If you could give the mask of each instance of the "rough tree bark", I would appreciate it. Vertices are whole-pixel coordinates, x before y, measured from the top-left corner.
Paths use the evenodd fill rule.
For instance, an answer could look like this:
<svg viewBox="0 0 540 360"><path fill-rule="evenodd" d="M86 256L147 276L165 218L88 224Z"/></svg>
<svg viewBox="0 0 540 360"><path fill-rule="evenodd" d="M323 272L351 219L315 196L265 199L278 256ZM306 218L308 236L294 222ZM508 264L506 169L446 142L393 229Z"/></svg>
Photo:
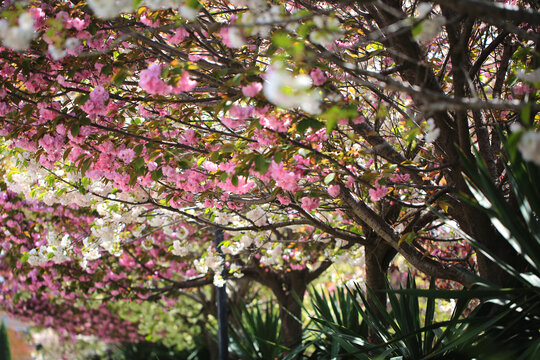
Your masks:
<svg viewBox="0 0 540 360"><path fill-rule="evenodd" d="M469 143L467 113L453 113L446 111L438 111L429 114L434 120L441 133L436 142L437 147L447 163L451 165L445 176L450 186L454 187L457 191L465 194L469 193L462 174L464 170L463 161L456 146L456 139L466 157L471 157L471 149ZM443 93L434 72L424 63L424 53L420 46L414 41L410 32L388 34L385 40L385 45L393 49L392 56L396 64L400 65L400 74L402 78L412 84L431 91ZM514 264L515 260L514 252L491 225L488 217L480 213L473 207L464 202L453 199L448 199L453 205L450 211L451 215L457 220L462 229L502 258ZM398 0L384 0L385 7L373 5L365 5L371 17L382 31L406 16L402 11L402 2ZM472 19L464 22L463 27L446 27L449 33L452 60L458 63L462 68L454 71L455 76L459 70L466 71L463 56L458 53L469 51L465 49L470 32L469 29ZM478 259L479 272L482 277L497 284L505 284L505 277L498 266L479 254ZM468 83L460 80L459 76L454 81L454 95L459 97L467 94ZM413 100L421 108L424 104L422 99L418 98Z"/></svg>
<svg viewBox="0 0 540 360"><path fill-rule="evenodd" d="M374 245L365 246L365 260L366 284L374 293L379 302L384 305L386 304L387 296L385 292L380 290L386 289L386 279L389 266L396 253L395 249L385 243L382 239L378 238ZM371 297L368 297L368 303L373 304Z"/></svg>
<svg viewBox="0 0 540 360"><path fill-rule="evenodd" d="M282 345L292 349L301 344L303 331L302 314L302 306L305 293L309 284L323 273L333 263L327 260L311 271L307 269L290 271L286 273L280 273L269 271L265 271L260 268L251 268L244 270L244 275L271 289L277 300L279 307L279 311L281 323L281 331Z"/></svg>
<svg viewBox="0 0 540 360"><path fill-rule="evenodd" d="M278 300L281 323L281 336L283 345L291 349L301 344L302 338L302 308L300 304L302 303L307 285L301 281L294 281L286 285L281 289L274 292Z"/></svg>

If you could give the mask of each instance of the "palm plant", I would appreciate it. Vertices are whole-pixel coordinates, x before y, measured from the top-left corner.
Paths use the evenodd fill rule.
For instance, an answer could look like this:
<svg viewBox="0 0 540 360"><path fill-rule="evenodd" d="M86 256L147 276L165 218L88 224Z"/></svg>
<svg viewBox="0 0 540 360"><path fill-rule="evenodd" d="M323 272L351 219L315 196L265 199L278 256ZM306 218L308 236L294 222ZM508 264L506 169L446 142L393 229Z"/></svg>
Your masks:
<svg viewBox="0 0 540 360"><path fill-rule="evenodd" d="M233 309L233 313L235 322L230 325L231 330L232 340L229 347L229 352L234 356L240 359L278 359L282 358L284 351L289 350L281 345L280 324L279 312L273 302L267 302L265 306L258 304L249 308L244 304L240 305L240 309Z"/></svg>
<svg viewBox="0 0 540 360"><path fill-rule="evenodd" d="M505 151L508 183L504 189L494 183L485 164L477 153L475 162L467 162L467 181L473 197L466 199L489 215L493 225L508 242L527 265L526 271L521 271L498 257L494 253L459 229L454 229L477 249L501 267L511 278L512 288L502 288L479 278L472 288L460 290L436 290L433 278L428 289L417 289L414 278L409 276L405 287L395 290L386 284L390 310L368 289L364 292L358 285L353 289L341 288L332 293L312 289L310 298L312 310L309 323L304 332L305 343L295 349L289 350L280 345L279 316L270 303L263 309L257 306L248 309L244 306L236 316L237 325L233 327L233 341L229 350L240 359L296 359L302 356L308 359L507 359L540 359L540 190L535 181L540 178L540 167L522 159L517 149L518 134L505 139L502 135ZM444 321L435 322L438 299L457 299L452 315ZM472 299L481 299L481 304L465 317L465 312ZM421 298L425 298L425 309L421 304ZM441 216L450 226L454 223Z"/></svg>
<svg viewBox="0 0 540 360"><path fill-rule="evenodd" d="M540 189L537 184L540 174L540 168L537 164L524 160L518 150L518 144L521 133L517 132L507 137L500 134L504 147L509 191L505 194L492 180L486 166L477 153L475 163L469 162L467 168L468 182L469 188L475 200L473 204L489 215L492 224L513 248L526 265L525 271L521 271L500 258L480 243L469 237L469 241L481 252L501 267L512 280L513 285L512 289L502 289L492 284L484 284L488 289L500 292L494 300L483 303L477 312L507 314L483 334L483 340L478 343L478 348L484 349L484 353L495 352L490 350L505 351L508 356L515 359L530 359L540 357Z"/></svg>
<svg viewBox="0 0 540 360"><path fill-rule="evenodd" d="M334 358L344 352L356 351L355 346L365 346L369 347L370 343L360 340L368 338L368 329L365 322L362 321L357 308L356 300L345 288L338 288L335 292L331 293L312 290L310 294L311 304L315 313L305 331L306 335L312 337L304 345L291 354L291 358L301 351L308 347L313 346L315 349L310 357L315 359ZM311 323L315 328L310 329ZM356 344L351 346L351 342Z"/></svg>
<svg viewBox="0 0 540 360"><path fill-rule="evenodd" d="M314 313L311 317L310 339L286 357L291 360L310 347L314 349L307 358L314 359L439 359L443 358L454 359L467 359L467 346L471 340L477 337L494 323L499 317L488 319L477 317L473 319L462 319L470 299L465 296L457 301L452 315L447 321L435 322L436 312L436 298L440 295L432 280L429 290L417 290L413 276L409 276L405 289L394 291L387 285L388 296L391 307L390 312L369 290L365 291L358 287L354 289L338 289L332 294L312 290L311 300ZM427 297L425 312L421 311L420 297ZM446 292L444 297L456 297L452 292Z"/></svg>
<svg viewBox="0 0 540 360"><path fill-rule="evenodd" d="M3 320L0 326L0 359L11 360L11 355L10 344L9 340L7 326L6 328L5 324Z"/></svg>
<svg viewBox="0 0 540 360"><path fill-rule="evenodd" d="M513 288L502 288L478 278L478 283L470 289L456 290L436 290L432 281L429 289L416 289L414 281L410 276L405 289L394 290L387 288L391 311L387 310L368 289L367 293L358 288L347 291L339 290L333 294L321 294L313 292L311 298L314 311L312 319L311 339L289 355L291 359L310 347L315 349L309 359L457 359L540 359L540 188L536 183L540 176L540 167L523 159L517 150L518 133L506 138L502 135L507 163L508 191L503 191L493 181L486 166L477 153L475 162L467 162L468 185L474 198L466 199L490 216L492 224L508 242L527 265L526 270L521 271L498 257L493 252L458 229L457 231L481 252L501 267L513 281ZM450 320L433 322L437 298L458 299ZM462 317L471 299L482 299L481 303L466 317ZM427 297L425 315L421 315L419 297ZM511 200L517 206L510 206ZM446 218L447 224L454 224Z"/></svg>

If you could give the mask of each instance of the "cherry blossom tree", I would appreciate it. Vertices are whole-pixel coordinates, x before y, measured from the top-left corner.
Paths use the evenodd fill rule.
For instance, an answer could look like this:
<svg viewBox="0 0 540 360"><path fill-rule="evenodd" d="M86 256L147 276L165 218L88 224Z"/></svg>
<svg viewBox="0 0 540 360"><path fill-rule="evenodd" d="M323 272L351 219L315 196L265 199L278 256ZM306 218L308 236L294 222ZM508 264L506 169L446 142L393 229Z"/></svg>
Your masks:
<svg viewBox="0 0 540 360"><path fill-rule="evenodd" d="M431 209L435 209L454 220L461 229L512 264L513 253L490 224L488 217L479 213L459 195L468 193L462 165L477 150L504 192L506 181L497 126L521 134L520 149L527 158L538 163L537 92L540 82L538 50L540 17L535 1L385 1L174 1L89 0L89 1L1 1L0 115L6 204L14 208L3 213L3 253L12 259L5 273L16 270L55 284L44 289L43 296L63 297L102 294L100 309L106 308L109 298L172 301L184 290L213 283L219 287L238 278L250 279L270 288L280 304L284 340L289 347L301 342L301 308L294 295L301 300L308 284L336 262L365 264L365 283L374 289L384 288L386 272L396 253L425 275L470 286L475 274L499 284L505 281L500 270L447 229ZM224 260L212 246L214 228L225 231Z"/></svg>

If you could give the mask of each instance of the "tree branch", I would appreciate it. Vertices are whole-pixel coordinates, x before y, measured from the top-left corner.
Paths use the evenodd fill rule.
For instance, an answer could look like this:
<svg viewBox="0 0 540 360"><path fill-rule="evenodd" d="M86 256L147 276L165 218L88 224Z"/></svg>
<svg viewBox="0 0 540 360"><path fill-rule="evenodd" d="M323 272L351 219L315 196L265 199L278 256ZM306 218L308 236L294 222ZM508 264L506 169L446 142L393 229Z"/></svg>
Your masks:
<svg viewBox="0 0 540 360"><path fill-rule="evenodd" d="M346 187L341 184L340 198L351 208L353 212L365 222L367 226L373 230L376 234L401 254L414 266L428 275L438 278L457 281L466 286L472 285L472 277L466 270L453 266L439 263L429 258L427 258L413 247L407 244L399 244L400 237L389 224L386 223L383 219L367 206L364 202L355 200L352 195Z"/></svg>

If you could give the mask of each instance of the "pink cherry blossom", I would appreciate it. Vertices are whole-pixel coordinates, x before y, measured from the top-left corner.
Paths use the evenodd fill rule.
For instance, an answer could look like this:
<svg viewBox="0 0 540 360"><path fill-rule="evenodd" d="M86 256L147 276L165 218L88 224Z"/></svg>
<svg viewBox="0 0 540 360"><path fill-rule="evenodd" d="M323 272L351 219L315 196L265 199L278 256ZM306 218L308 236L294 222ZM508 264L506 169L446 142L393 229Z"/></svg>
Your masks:
<svg viewBox="0 0 540 360"><path fill-rule="evenodd" d="M146 14L144 14L140 17L140 21L144 24L150 27L159 27L160 23L160 21L158 20L154 20L147 17Z"/></svg>
<svg viewBox="0 0 540 360"><path fill-rule="evenodd" d="M233 174L235 170L236 166L236 164L232 162L228 162L230 163L221 163L219 166L219 170L226 172L228 174Z"/></svg>
<svg viewBox="0 0 540 360"><path fill-rule="evenodd" d="M125 150L121 150L118 154L118 157L126 163L130 163L136 156L134 150L130 149L123 149Z"/></svg>
<svg viewBox="0 0 540 360"><path fill-rule="evenodd" d="M242 176L239 176L237 185L232 184L232 178L227 178L226 182L219 182L218 185L223 190L232 192L236 194L244 194L248 193L251 189L255 187L255 183L249 180Z"/></svg>
<svg viewBox="0 0 540 360"><path fill-rule="evenodd" d="M408 174L404 174L394 173L389 179L393 182L405 182L409 180L410 179L410 175Z"/></svg>
<svg viewBox="0 0 540 360"><path fill-rule="evenodd" d="M88 22L82 19L78 18L75 18L71 20L71 26L77 30L77 31L81 31L85 29L88 25Z"/></svg>
<svg viewBox="0 0 540 360"><path fill-rule="evenodd" d="M320 199L316 198L304 197L301 200L301 206L305 211L309 212L317 208L320 204Z"/></svg>
<svg viewBox="0 0 540 360"><path fill-rule="evenodd" d="M337 197L340 193L340 186L338 185L330 185L327 190L329 195L331 195L333 197Z"/></svg>
<svg viewBox="0 0 540 360"><path fill-rule="evenodd" d="M171 44L176 45L182 42L189 34L184 28L178 28L174 34L170 35L167 39Z"/></svg>
<svg viewBox="0 0 540 360"><path fill-rule="evenodd" d="M219 33L221 36L225 45L230 48L239 48L245 45L245 40L239 28L233 27L222 27Z"/></svg>
<svg viewBox="0 0 540 360"><path fill-rule="evenodd" d="M280 203L280 204L285 205L285 206L290 204L291 201L289 197L279 194L278 193L277 198Z"/></svg>
<svg viewBox="0 0 540 360"><path fill-rule="evenodd" d="M176 94L183 92L188 92L193 90L197 85L197 81L191 79L189 73L186 71L184 71L181 76L177 84L178 85L173 88L172 87L172 92Z"/></svg>
<svg viewBox="0 0 540 360"><path fill-rule="evenodd" d="M365 165L366 168L368 168L372 165L374 164L374 158L370 158Z"/></svg>
<svg viewBox="0 0 540 360"><path fill-rule="evenodd" d="M524 95L528 93L533 93L535 90L535 88L525 84L516 84L512 89L513 93L517 95Z"/></svg>
<svg viewBox="0 0 540 360"><path fill-rule="evenodd" d="M204 168L205 169L210 172L214 172L218 170L219 169L218 165L210 161L206 161L202 164Z"/></svg>
<svg viewBox="0 0 540 360"><path fill-rule="evenodd" d="M139 84L147 93L152 94L164 95L171 92L172 87L164 82L161 78L161 74L162 66L157 63L152 63L148 68L140 72Z"/></svg>
<svg viewBox="0 0 540 360"><path fill-rule="evenodd" d="M360 124L365 122L365 118L361 115L357 117L352 120L353 124Z"/></svg>
<svg viewBox="0 0 540 360"><path fill-rule="evenodd" d="M222 123L229 128L234 130L235 129L241 128L244 123L244 122L237 119L233 119L229 117L222 117L221 120Z"/></svg>
<svg viewBox="0 0 540 360"><path fill-rule="evenodd" d="M229 109L229 112L230 116L236 118L240 120L245 120L252 116L254 109L252 106L246 106L248 107L235 105Z"/></svg>
<svg viewBox="0 0 540 360"><path fill-rule="evenodd" d="M13 110L13 108L5 102L0 102L0 116L4 116Z"/></svg>
<svg viewBox="0 0 540 360"><path fill-rule="evenodd" d="M394 62L394 60L390 57L385 57L383 60L384 65L389 66L393 64Z"/></svg>
<svg viewBox="0 0 540 360"><path fill-rule="evenodd" d="M195 132L193 129L189 129L185 131L181 139L182 144L188 145L192 145L196 144L197 140L197 137Z"/></svg>
<svg viewBox="0 0 540 360"><path fill-rule="evenodd" d="M104 87L100 85L95 87L93 91L90 93L90 97L88 101L80 108L84 111L89 115L107 115L107 107L105 103L109 98L109 94L104 88Z"/></svg>
<svg viewBox="0 0 540 360"><path fill-rule="evenodd" d="M374 189L369 189L369 195L372 201L376 202L380 200L386 196L388 192L388 188L384 186L379 186L378 183Z"/></svg>
<svg viewBox="0 0 540 360"><path fill-rule="evenodd" d="M261 117L259 121L261 125L262 125L267 128L273 130L280 132L286 132L291 124L291 120L287 118L278 118L274 116L270 115L269 116L265 116Z"/></svg>
<svg viewBox="0 0 540 360"><path fill-rule="evenodd" d="M269 167L268 172L272 178L276 181L276 185L287 191L294 191L298 189L297 181L301 175L294 172L285 170L283 167L282 163L278 164L273 161L272 162Z"/></svg>
<svg viewBox="0 0 540 360"><path fill-rule="evenodd" d="M261 91L263 87L262 83L256 82L254 82L242 87L242 94L247 97L254 97Z"/></svg>
<svg viewBox="0 0 540 360"><path fill-rule="evenodd" d="M314 85L317 86L323 85L326 81L326 76L323 71L317 68L315 68L311 71L310 75Z"/></svg>

